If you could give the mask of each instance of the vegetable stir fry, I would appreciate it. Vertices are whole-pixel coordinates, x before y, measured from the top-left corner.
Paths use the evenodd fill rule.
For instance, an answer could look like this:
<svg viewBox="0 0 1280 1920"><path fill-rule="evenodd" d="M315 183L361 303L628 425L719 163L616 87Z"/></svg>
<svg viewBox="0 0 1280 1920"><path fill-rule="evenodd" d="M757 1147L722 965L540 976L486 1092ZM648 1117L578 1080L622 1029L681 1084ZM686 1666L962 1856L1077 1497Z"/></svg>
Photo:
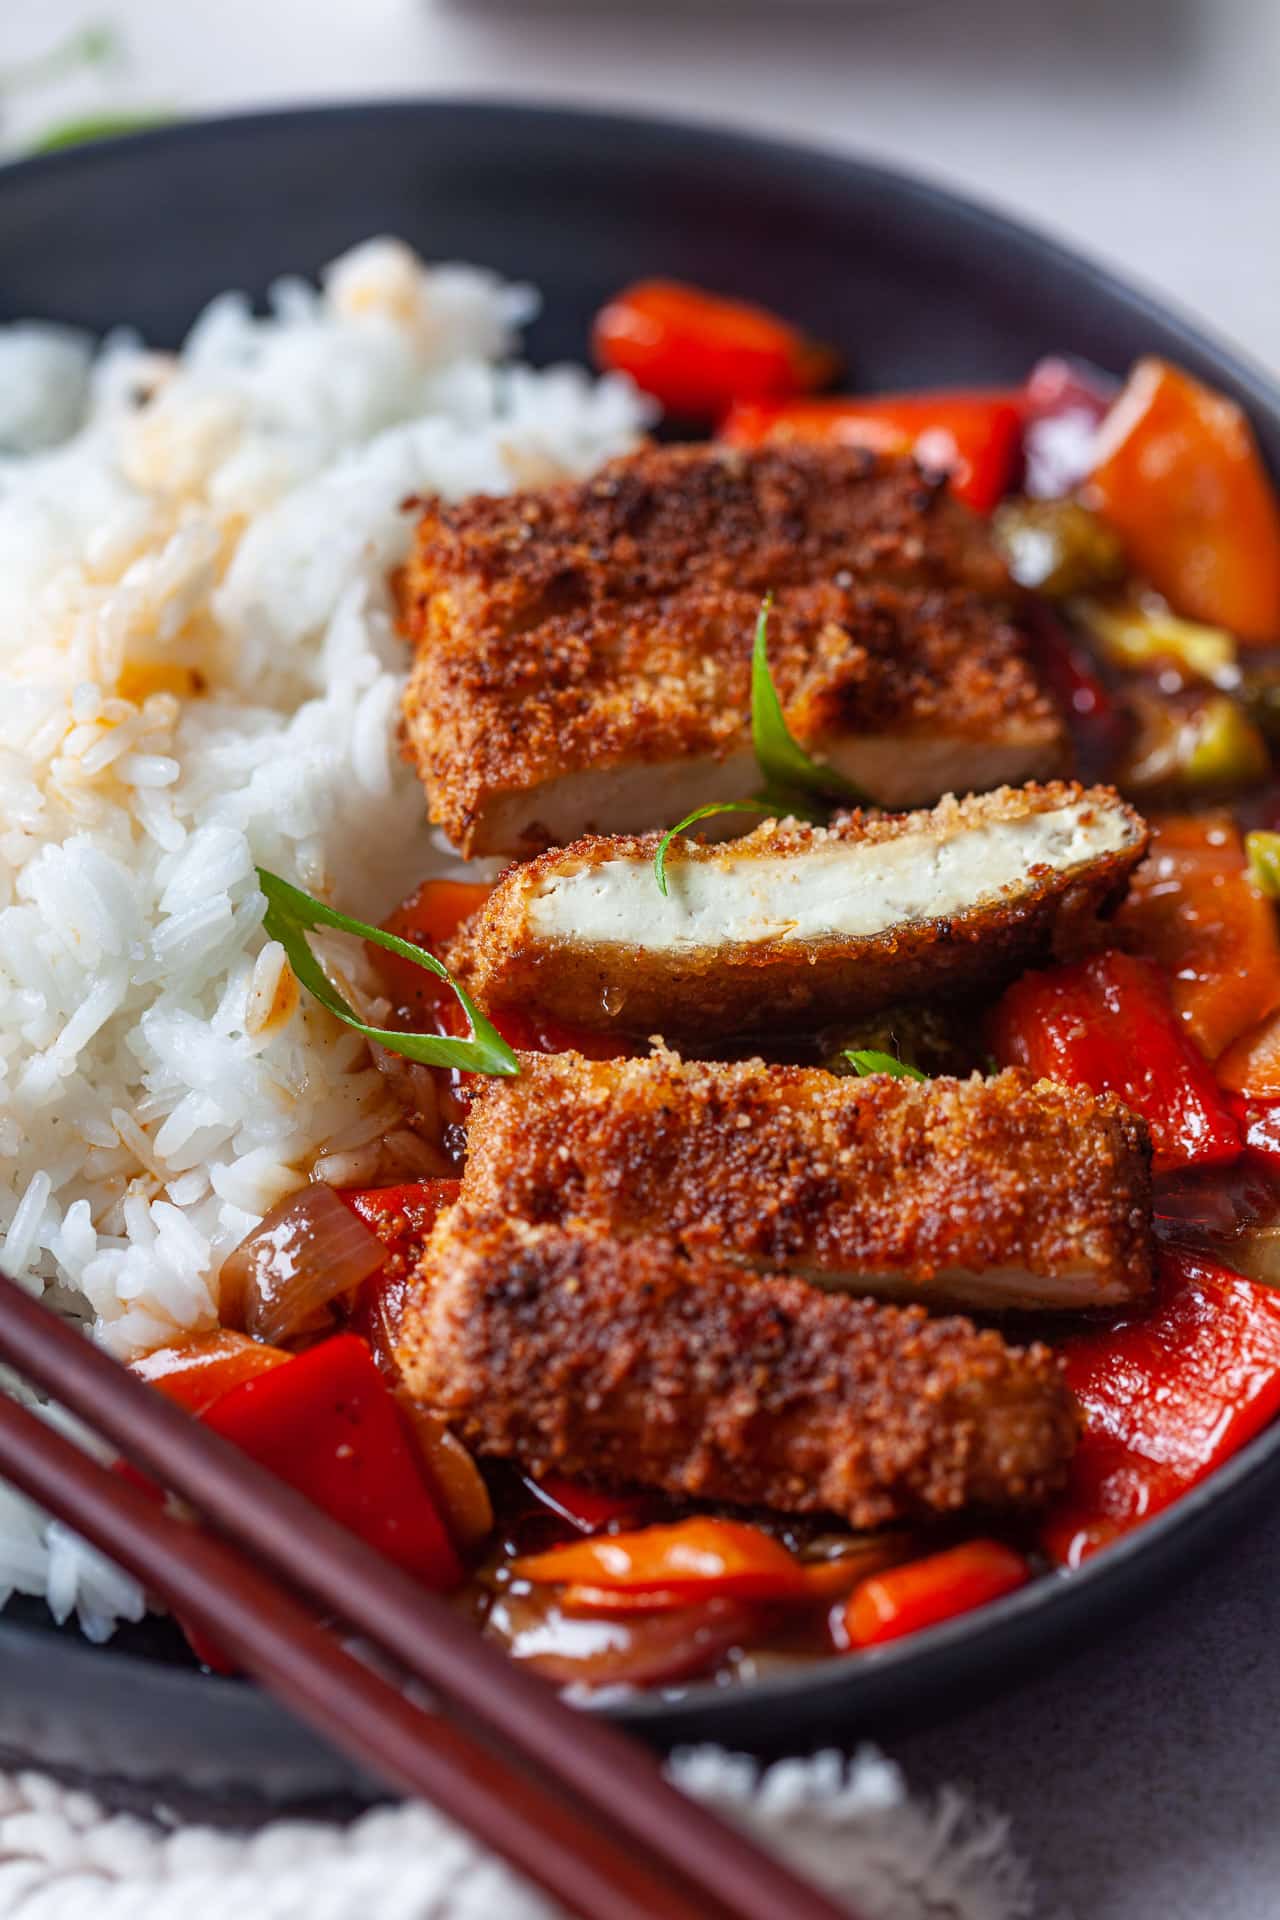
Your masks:
<svg viewBox="0 0 1280 1920"><path fill-rule="evenodd" d="M221 1330L138 1363L142 1374L460 1606L519 1659L568 1687L667 1686L864 1652L1068 1572L1180 1498L1280 1411L1280 699L1280 505L1240 408L1165 361L1142 359L1124 380L1057 358L1003 389L868 396L808 327L697 288L651 279L622 290L598 315L593 351L707 443L640 450L586 484L426 511L403 599L415 654L405 725L433 813L462 851L515 855L504 877L428 880L379 930L262 873L269 921L304 989L367 1039L439 1158L440 1177L348 1192L316 1182L285 1199L224 1263ZM308 941L324 930L355 937L345 962Z"/></svg>

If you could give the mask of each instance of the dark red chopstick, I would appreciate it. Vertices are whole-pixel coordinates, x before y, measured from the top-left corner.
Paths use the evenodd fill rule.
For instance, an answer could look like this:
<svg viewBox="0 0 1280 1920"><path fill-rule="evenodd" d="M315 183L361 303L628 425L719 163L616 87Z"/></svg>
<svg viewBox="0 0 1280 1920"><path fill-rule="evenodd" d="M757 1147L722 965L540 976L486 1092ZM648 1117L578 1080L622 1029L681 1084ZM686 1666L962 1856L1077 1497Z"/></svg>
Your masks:
<svg viewBox="0 0 1280 1920"><path fill-rule="evenodd" d="M316 1727L397 1787L424 1796L583 1920L615 1914L628 1920L704 1920L706 1906L591 1826L521 1770L502 1762L475 1737L415 1703L341 1647L300 1604L243 1556L217 1538L170 1516L144 1493L111 1473L6 1395L0 1393L0 1474L73 1527L234 1654L238 1662Z"/></svg>
<svg viewBox="0 0 1280 1920"><path fill-rule="evenodd" d="M849 1920L849 1913L669 1785L651 1754L606 1723L568 1708L539 1680L516 1667L457 1615L297 1495L110 1359L14 1284L0 1276L0 1355L104 1435L292 1586L303 1588L418 1675L465 1720L580 1803L599 1832L614 1835L698 1891L704 1920L726 1914L747 1920Z"/></svg>

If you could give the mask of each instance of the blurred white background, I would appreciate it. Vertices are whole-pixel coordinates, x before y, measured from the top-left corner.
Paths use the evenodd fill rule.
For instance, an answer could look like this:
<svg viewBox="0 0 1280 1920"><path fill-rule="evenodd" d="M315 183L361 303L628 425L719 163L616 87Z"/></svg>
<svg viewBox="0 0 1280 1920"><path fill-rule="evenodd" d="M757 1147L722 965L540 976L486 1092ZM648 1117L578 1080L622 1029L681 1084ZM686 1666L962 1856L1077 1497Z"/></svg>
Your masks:
<svg viewBox="0 0 1280 1920"><path fill-rule="evenodd" d="M0 135L10 150L71 112L155 108L184 113L361 95L456 92L563 99L702 117L871 153L966 188L1040 222L1174 297L1273 366L1280 363L1280 0L585 0L178 0L47 0L25 8L0 5L0 66L10 68L92 22L114 27L118 53L92 70L3 96Z"/></svg>

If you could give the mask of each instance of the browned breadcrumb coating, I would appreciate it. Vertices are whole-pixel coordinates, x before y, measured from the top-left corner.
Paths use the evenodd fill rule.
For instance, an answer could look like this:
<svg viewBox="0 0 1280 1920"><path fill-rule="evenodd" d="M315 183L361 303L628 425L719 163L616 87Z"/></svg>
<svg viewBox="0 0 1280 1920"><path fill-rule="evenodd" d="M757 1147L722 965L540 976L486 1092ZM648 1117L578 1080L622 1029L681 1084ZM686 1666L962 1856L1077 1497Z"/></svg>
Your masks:
<svg viewBox="0 0 1280 1920"><path fill-rule="evenodd" d="M687 1061L663 1049L646 1058L592 1062L574 1053L522 1056L520 1077L488 1084L471 1110L462 1197L472 1212L638 1237L658 1232L772 1271L785 1269L854 1291L978 1307L1098 1307L1141 1298L1151 1284L1149 1138L1144 1123L1114 1100L1010 1070L990 1079L837 1078L817 1068Z"/></svg>
<svg viewBox="0 0 1280 1920"><path fill-rule="evenodd" d="M858 1528L971 1506L1002 1510L1037 1504L1062 1483L1078 1430L1074 1407L1055 1356L1042 1344L1020 1349L960 1318L929 1320L919 1308L896 1308L824 1293L787 1277L758 1277L709 1254L686 1257L671 1239L614 1240L553 1228L473 1219L458 1206L439 1222L406 1313L399 1356L408 1387L481 1453L517 1458L537 1475L551 1470L658 1488L668 1493L797 1513L833 1512Z"/></svg>
<svg viewBox="0 0 1280 1920"><path fill-rule="evenodd" d="M751 643L762 593L775 593L768 658L793 733L820 753L854 737L865 743L884 791L869 783L873 799L899 805L933 801L945 790L1054 773L1062 764L1066 738L1059 715L1029 666L1007 576L983 523L911 463L850 449L651 447L608 464L592 481L510 496L427 506L405 582L405 623L418 651L405 698L407 748L427 786L432 816L464 852L523 851L588 829L660 825L671 794L659 769L689 762L710 784L687 801L747 792L757 781L748 738ZM640 790L623 799L599 783L623 767L640 773ZM942 751L944 770L934 780L932 748ZM896 742L915 743L905 762Z"/></svg>
<svg viewBox="0 0 1280 1920"><path fill-rule="evenodd" d="M997 989L1018 972L1070 948L1121 897L1147 843L1146 825L1111 789L1055 784L1008 789L958 802L950 796L932 811L898 815L846 814L826 828L770 820L738 841L705 845L686 837L672 843L666 856L667 896L659 894L652 868L661 835L587 837L510 869L453 941L447 961L485 1009L535 1004L561 1019L584 1027L704 1037L809 1026L939 994ZM967 908L941 916L902 919L873 934L839 931L840 900L852 883L828 860L832 853L892 843L895 863L883 880L886 899L902 889L900 856L905 844L918 845L923 876L915 892L928 894L934 848L995 824L1007 829L1074 805L1084 837L1109 829L1122 843L1058 869L1041 860L1003 891L980 890ZM795 878L803 864L819 862L833 922L819 931L795 938L786 886L759 882L750 923L735 937L711 911L693 922L684 914L681 877L691 869L730 876L739 900L745 863L786 860ZM539 921L570 882L607 891L614 877L633 874L643 892L641 913L619 914L617 925L645 927L642 940L580 935L566 896L562 930ZM862 894L875 889L878 873L860 868Z"/></svg>

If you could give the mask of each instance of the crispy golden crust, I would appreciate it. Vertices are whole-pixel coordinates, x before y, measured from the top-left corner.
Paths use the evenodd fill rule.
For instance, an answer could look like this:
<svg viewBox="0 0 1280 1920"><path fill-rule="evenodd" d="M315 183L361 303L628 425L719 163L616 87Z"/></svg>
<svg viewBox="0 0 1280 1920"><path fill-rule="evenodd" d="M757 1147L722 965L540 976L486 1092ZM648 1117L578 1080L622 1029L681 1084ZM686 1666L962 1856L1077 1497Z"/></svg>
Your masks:
<svg viewBox="0 0 1280 1920"><path fill-rule="evenodd" d="M1005 573L981 522L911 464L838 449L648 448L612 463L584 485L427 508L406 578L406 625L418 651L405 697L406 745L427 786L433 814L463 851L520 850L497 821L509 795L537 796L573 773L724 758L747 743L750 644L762 592L775 592L769 660L794 733L819 750L849 736L1010 745L1026 762L1007 779L1055 772L1066 741L1059 716L1028 665Z"/></svg>
<svg viewBox="0 0 1280 1920"><path fill-rule="evenodd" d="M1147 843L1146 825L1111 789L1058 785L1004 790L959 802L949 797L932 811L901 815L847 814L825 829L771 820L730 845L673 842L667 858L670 909L652 880L653 940L646 945L541 934L532 919L532 905L559 881L616 862L635 862L649 877L661 835L588 837L508 870L481 911L461 928L447 958L484 1008L536 1003L561 1019L591 1028L620 1027L643 1035L660 1023L668 1034L698 1036L781 1030L859 1014L933 995L996 989L1020 970L1071 948L1075 937L1121 898ZM905 921L880 934L795 940L783 925L773 936L693 942L676 921L682 867L722 868L765 857L800 861L839 848L918 839L927 860L927 846L994 823L1011 824L1078 803L1123 824L1124 846L1060 872L1033 867L1018 887L945 917ZM665 918L679 935L663 943Z"/></svg>
<svg viewBox="0 0 1280 1920"><path fill-rule="evenodd" d="M668 1493L800 1513L834 1511L857 1528L968 1506L1016 1508L1038 1503L1061 1484L1076 1437L1076 1415L1056 1358L1042 1345L1020 1350L960 1319L927 1320L923 1312L828 1295L785 1277L756 1277L709 1255L686 1258L671 1240L616 1241L554 1229L473 1220L459 1206L439 1224L406 1314L400 1359L409 1387L482 1453L516 1457L535 1474L554 1470L664 1489Z"/></svg>
<svg viewBox="0 0 1280 1920"><path fill-rule="evenodd" d="M786 1268L859 1291L983 1306L1099 1306L1141 1298L1150 1288L1150 1147L1145 1125L1116 1101L1009 1070L990 1080L837 1079L819 1069L684 1061L662 1049L649 1058L592 1063L575 1054L522 1056L519 1078L489 1084L472 1109L462 1197L473 1212L639 1237L657 1232L773 1270Z"/></svg>

